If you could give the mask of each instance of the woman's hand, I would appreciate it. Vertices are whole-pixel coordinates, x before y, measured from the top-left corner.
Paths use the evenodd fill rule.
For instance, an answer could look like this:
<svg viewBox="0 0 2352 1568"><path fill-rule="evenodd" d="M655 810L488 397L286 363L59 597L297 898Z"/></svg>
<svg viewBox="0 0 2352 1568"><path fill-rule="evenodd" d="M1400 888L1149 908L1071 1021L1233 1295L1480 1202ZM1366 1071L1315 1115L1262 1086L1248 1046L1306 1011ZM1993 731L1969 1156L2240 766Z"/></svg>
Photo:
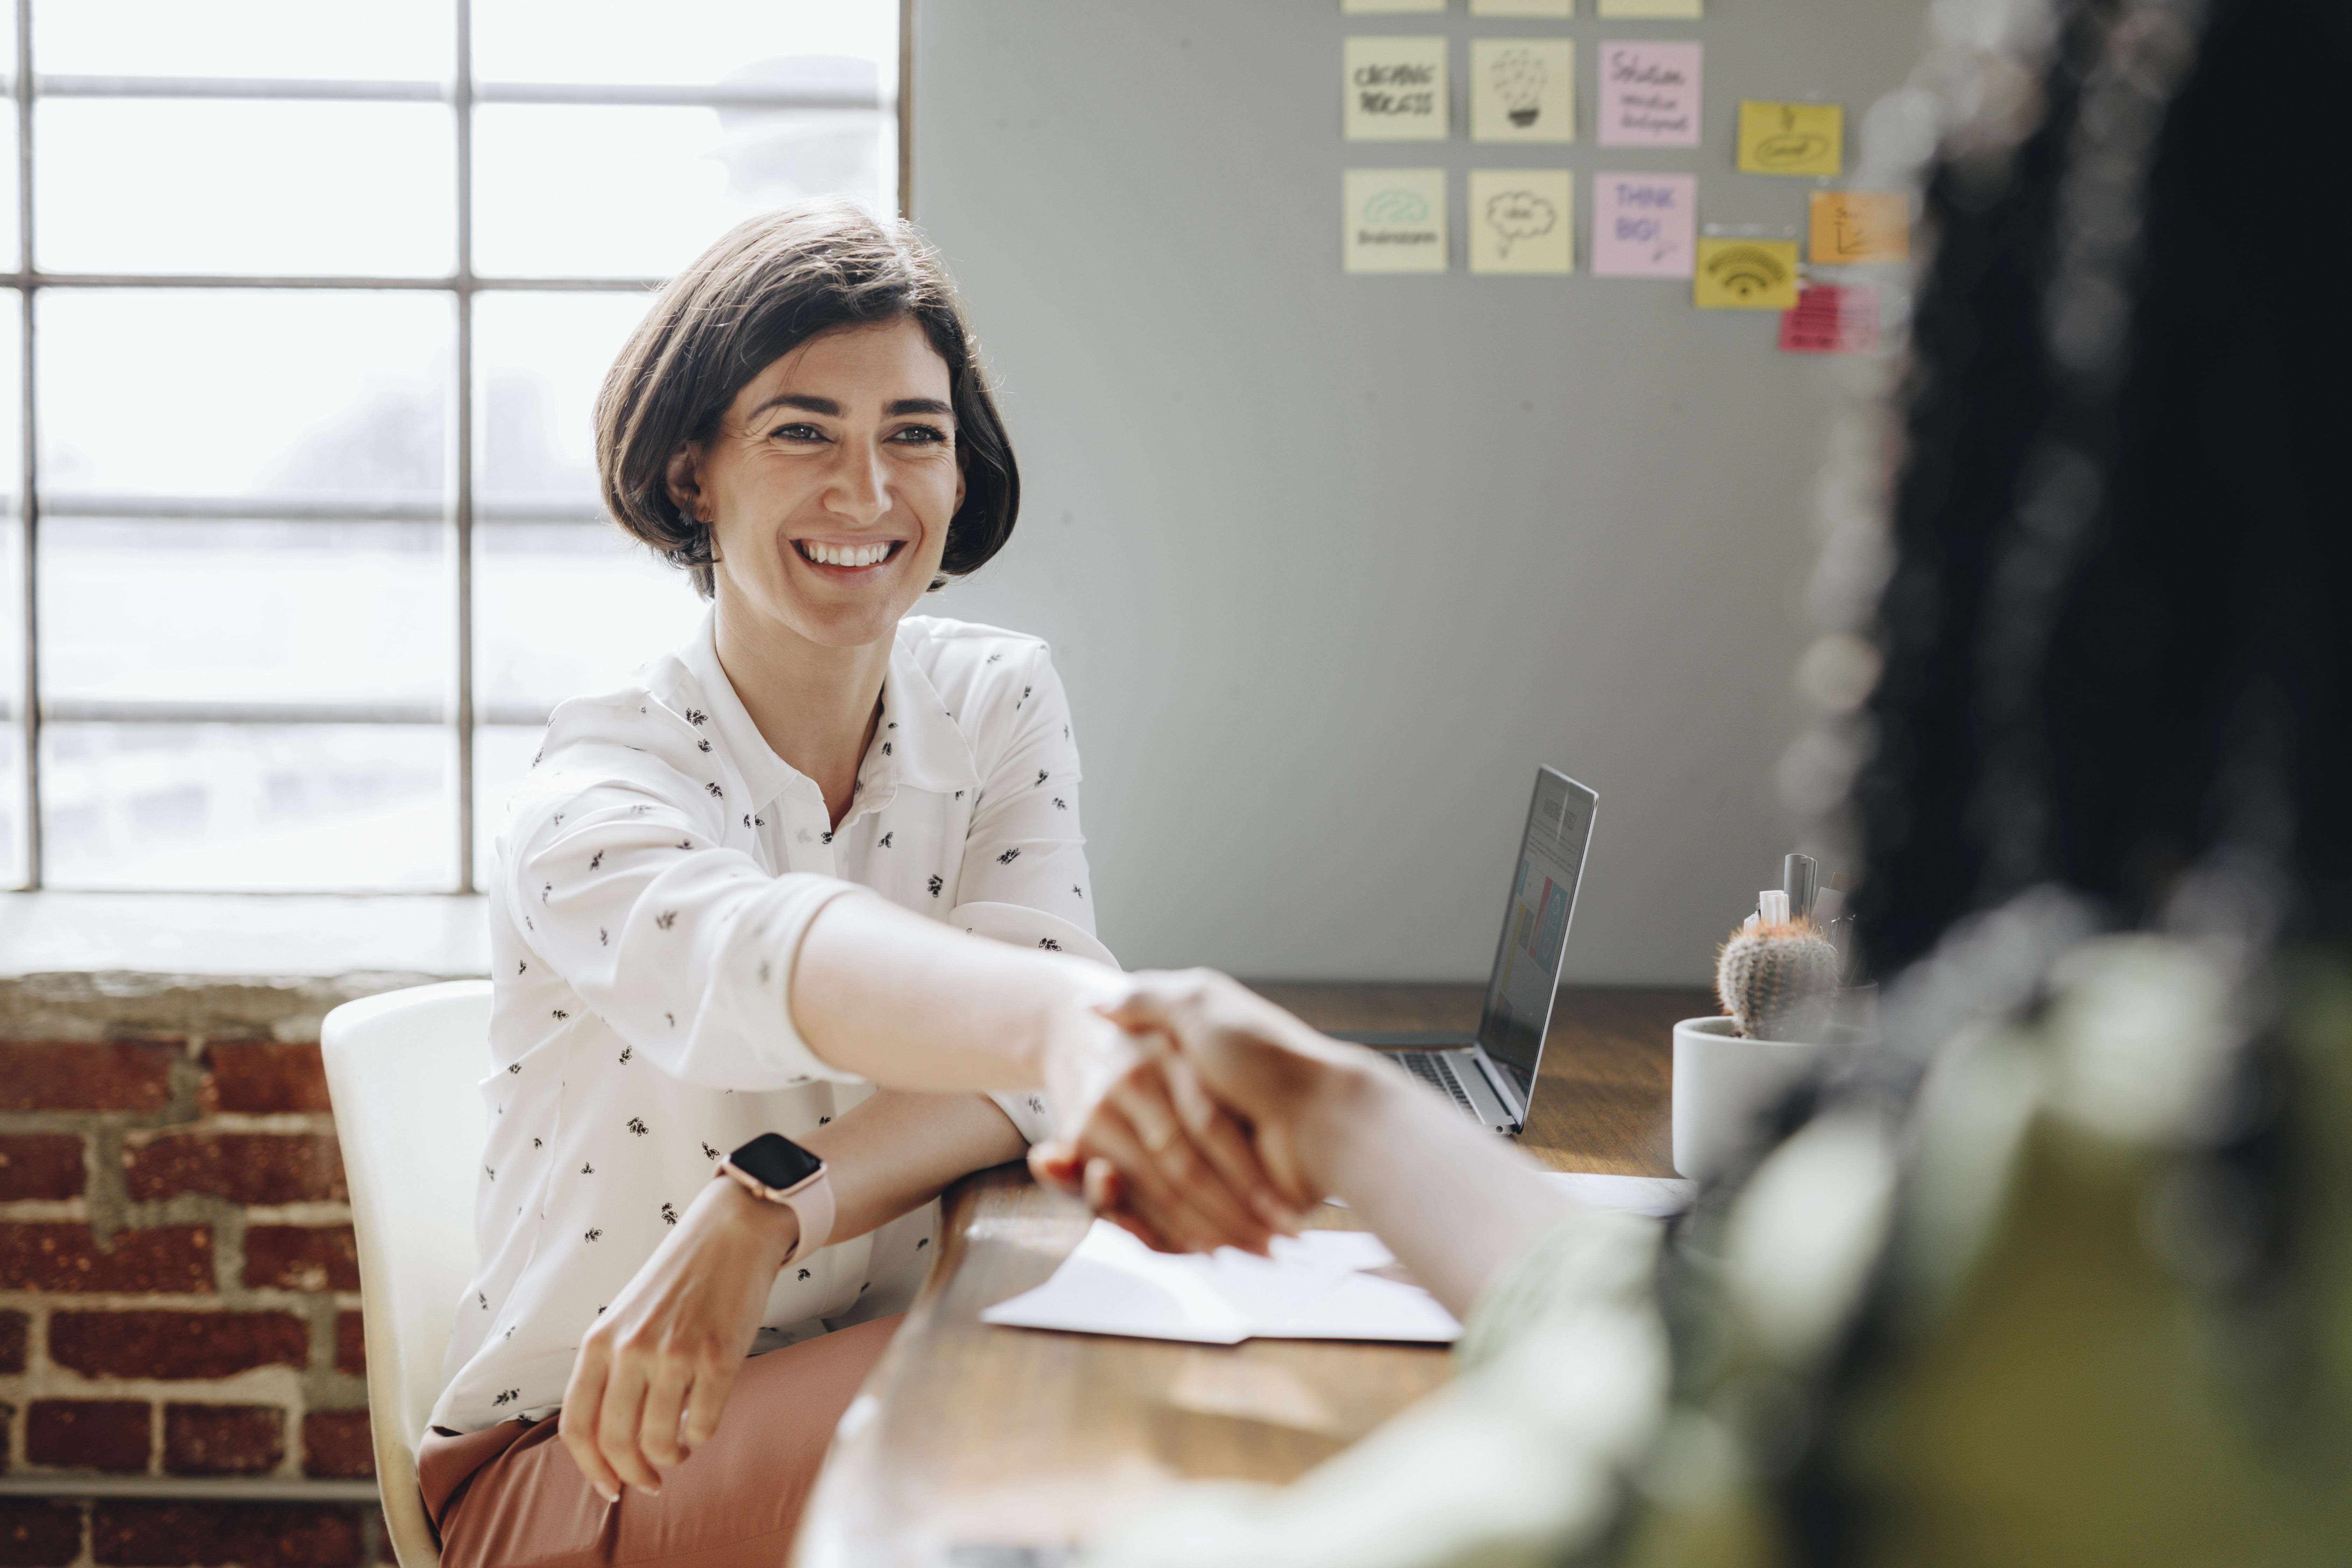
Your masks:
<svg viewBox="0 0 2352 1568"><path fill-rule="evenodd" d="M658 1248L595 1322L583 1341L562 1401L559 1435L591 1486L610 1503L625 1484L659 1492L662 1468L675 1466L715 1433L730 1391L749 1351L777 1271L798 1238L798 1218L789 1207L759 1200L731 1180L713 1179L703 1190Z"/></svg>
<svg viewBox="0 0 2352 1568"><path fill-rule="evenodd" d="M1160 1251L1207 1251L1226 1244L1263 1255L1275 1234L1297 1230L1301 1199L1269 1175L1237 1121L1209 1099L1162 1040L1111 1023L1100 1010L1087 1008L1061 1021L1046 1054L1048 1089L1057 1110L1062 1137L1031 1150L1032 1173L1066 1188L1077 1184L1062 1173L1075 1162L1102 1161L1120 1171L1123 1201L1108 1215Z"/></svg>
<svg viewBox="0 0 2352 1568"><path fill-rule="evenodd" d="M1124 994L1101 1011L1128 1032L1136 1054L1112 1102L1125 1121L1108 1136L1093 1124L1032 1152L1032 1170L1040 1179L1083 1194L1097 1210L1162 1250L1192 1249L1162 1225L1161 1173L1144 1158L1151 1143L1139 1130L1150 1126L1166 1148L1181 1142L1222 1152L1224 1165L1261 1184L1295 1229L1297 1212L1318 1200L1328 1187L1323 1130L1344 1112L1365 1060L1363 1053L1328 1040L1221 973L1195 971L1130 975ZM1235 1145L1245 1131L1250 1161L1244 1166Z"/></svg>

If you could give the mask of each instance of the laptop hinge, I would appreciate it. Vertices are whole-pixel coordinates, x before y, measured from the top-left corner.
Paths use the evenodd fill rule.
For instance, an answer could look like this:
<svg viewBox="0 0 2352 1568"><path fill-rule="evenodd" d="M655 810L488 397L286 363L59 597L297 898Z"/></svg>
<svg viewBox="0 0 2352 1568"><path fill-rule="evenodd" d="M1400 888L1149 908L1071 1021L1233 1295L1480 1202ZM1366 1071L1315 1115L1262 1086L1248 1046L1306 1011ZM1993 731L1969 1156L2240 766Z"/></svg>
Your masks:
<svg viewBox="0 0 2352 1568"><path fill-rule="evenodd" d="M1471 1057L1516 1127L1524 1128L1527 1108L1513 1085L1507 1081L1507 1075L1499 1071L1490 1063L1486 1052L1482 1048L1471 1053Z"/></svg>

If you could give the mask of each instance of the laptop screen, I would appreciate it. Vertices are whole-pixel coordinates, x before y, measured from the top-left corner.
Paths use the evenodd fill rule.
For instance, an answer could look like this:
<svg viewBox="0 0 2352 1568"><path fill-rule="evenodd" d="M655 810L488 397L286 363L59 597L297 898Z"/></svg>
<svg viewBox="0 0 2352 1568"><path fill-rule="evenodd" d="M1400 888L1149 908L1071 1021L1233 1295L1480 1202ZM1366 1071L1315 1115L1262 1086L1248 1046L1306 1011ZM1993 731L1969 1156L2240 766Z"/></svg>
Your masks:
<svg viewBox="0 0 2352 1568"><path fill-rule="evenodd" d="M1539 770L1477 1035L1487 1054L1511 1076L1524 1106L1530 1097L1539 1053L1557 987L1558 976L1597 803L1595 792L1548 767Z"/></svg>

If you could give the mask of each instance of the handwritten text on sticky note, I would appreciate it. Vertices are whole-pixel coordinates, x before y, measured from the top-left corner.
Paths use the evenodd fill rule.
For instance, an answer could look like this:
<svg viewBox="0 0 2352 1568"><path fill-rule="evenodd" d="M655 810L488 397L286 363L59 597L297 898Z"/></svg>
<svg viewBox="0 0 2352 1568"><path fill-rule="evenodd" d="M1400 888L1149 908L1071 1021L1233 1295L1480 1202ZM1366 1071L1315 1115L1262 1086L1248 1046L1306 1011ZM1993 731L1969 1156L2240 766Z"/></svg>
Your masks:
<svg viewBox="0 0 2352 1568"><path fill-rule="evenodd" d="M1344 46L1344 128L1347 140L1444 140L1448 134L1447 40L1443 37L1349 37Z"/></svg>
<svg viewBox="0 0 2352 1568"><path fill-rule="evenodd" d="M1814 264L1850 265L1900 261L1908 258L1909 201L1906 195L1893 192L1814 191L1810 197L1810 256Z"/></svg>
<svg viewBox="0 0 2352 1568"><path fill-rule="evenodd" d="M1786 310L1795 308L1799 301L1797 243L1792 240L1764 240L1702 237L1696 243L1694 302L1699 308L1736 308Z"/></svg>
<svg viewBox="0 0 2352 1568"><path fill-rule="evenodd" d="M1702 46L1696 42L1637 42L1604 41L1600 47L1599 86L1599 142L1605 146L1698 146L1701 139L1701 82Z"/></svg>
<svg viewBox="0 0 2352 1568"><path fill-rule="evenodd" d="M1738 141L1738 166L1742 172L1804 175L1836 175L1842 168L1843 111L1840 105L1745 100L1740 102Z"/></svg>
<svg viewBox="0 0 2352 1568"><path fill-rule="evenodd" d="M1371 170L1353 169L1343 172L1343 268L1349 272L1444 272L1447 268L1446 175L1441 169Z"/></svg>
<svg viewBox="0 0 2352 1568"><path fill-rule="evenodd" d="M1696 233L1696 175L1604 174L1594 175L1591 252L1591 269L1596 276L1665 278L1689 278L1693 273Z"/></svg>

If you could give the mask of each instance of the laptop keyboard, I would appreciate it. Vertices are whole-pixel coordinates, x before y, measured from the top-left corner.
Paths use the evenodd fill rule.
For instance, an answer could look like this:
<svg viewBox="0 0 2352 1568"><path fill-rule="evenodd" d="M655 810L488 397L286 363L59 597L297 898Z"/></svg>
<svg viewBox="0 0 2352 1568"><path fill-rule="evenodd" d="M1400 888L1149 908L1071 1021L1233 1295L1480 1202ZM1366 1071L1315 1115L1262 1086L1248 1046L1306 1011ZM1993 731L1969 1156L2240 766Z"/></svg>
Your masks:
<svg viewBox="0 0 2352 1568"><path fill-rule="evenodd" d="M1448 1095L1461 1111L1483 1122L1454 1069L1451 1053L1412 1050L1382 1053L1402 1068L1417 1079Z"/></svg>

